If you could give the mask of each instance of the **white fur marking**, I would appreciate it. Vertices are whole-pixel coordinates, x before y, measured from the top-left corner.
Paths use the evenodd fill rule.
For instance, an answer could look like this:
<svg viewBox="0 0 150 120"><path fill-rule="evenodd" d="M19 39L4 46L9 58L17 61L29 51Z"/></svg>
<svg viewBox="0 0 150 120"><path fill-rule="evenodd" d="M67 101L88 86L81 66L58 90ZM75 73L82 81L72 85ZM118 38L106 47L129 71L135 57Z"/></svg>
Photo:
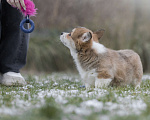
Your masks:
<svg viewBox="0 0 150 120"><path fill-rule="evenodd" d="M78 56L76 52L72 49L70 49L71 54L75 62L77 68L82 79L84 79L85 75L85 72L82 68L78 59Z"/></svg>
<svg viewBox="0 0 150 120"><path fill-rule="evenodd" d="M95 81L95 88L99 88L106 87L109 85L112 80L113 79L98 79L98 77Z"/></svg>
<svg viewBox="0 0 150 120"><path fill-rule="evenodd" d="M93 49L98 53L105 53L106 52L106 48L104 47L105 46L99 43L97 43L93 41L92 48Z"/></svg>

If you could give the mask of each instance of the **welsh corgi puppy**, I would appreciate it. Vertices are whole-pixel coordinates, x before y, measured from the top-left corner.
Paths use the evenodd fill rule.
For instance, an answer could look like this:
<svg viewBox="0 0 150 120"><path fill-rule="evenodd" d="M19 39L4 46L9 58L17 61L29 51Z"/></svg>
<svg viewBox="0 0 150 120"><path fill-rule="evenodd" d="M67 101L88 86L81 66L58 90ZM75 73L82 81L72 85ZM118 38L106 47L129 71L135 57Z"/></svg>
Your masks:
<svg viewBox="0 0 150 120"><path fill-rule="evenodd" d="M65 32L61 33L60 38L61 42L67 47L70 49L70 52L75 62L77 68L82 79L85 84L86 88L94 87L96 88L107 87L108 85L113 86L119 86L132 85L135 87L140 87L141 79L143 75L143 71L142 64L140 58L138 54L131 50L118 50L118 51L107 48L103 45L99 43L99 39L103 36L104 30L100 30L96 32L92 32L92 31L86 28L82 27L77 27L79 28L74 28L71 33L67 33Z"/></svg>

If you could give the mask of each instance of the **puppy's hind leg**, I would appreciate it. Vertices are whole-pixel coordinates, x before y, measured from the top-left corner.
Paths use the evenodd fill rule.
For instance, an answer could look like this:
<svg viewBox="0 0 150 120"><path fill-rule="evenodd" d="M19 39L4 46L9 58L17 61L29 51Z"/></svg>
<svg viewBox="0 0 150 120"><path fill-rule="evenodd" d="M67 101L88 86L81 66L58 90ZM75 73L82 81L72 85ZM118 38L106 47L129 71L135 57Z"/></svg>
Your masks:
<svg viewBox="0 0 150 120"><path fill-rule="evenodd" d="M108 86L112 80L111 78L105 79L101 79L97 78L95 81L95 88L97 88L108 87Z"/></svg>
<svg viewBox="0 0 150 120"><path fill-rule="evenodd" d="M136 89L140 88L141 80L140 80L134 84L135 88ZM137 80L136 79L136 81L137 81Z"/></svg>

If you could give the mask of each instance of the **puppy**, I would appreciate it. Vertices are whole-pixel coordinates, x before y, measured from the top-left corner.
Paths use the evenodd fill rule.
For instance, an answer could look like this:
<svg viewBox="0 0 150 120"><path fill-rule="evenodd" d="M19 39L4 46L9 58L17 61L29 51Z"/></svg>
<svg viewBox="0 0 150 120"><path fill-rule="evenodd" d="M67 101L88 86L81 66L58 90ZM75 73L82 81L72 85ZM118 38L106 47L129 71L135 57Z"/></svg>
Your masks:
<svg viewBox="0 0 150 120"><path fill-rule="evenodd" d="M61 33L60 39L63 44L70 49L70 52L74 60L80 75L83 80L85 84L86 88L94 87L96 88L107 87L108 85L115 86L119 86L132 85L135 87L140 87L141 79L143 75L143 71L142 64L140 58L138 54L131 50L121 50L117 51L107 48L103 45L99 43L99 39L103 36L104 30L100 30L96 32L92 32L92 31L86 28L82 27L78 27L78 28L73 29L71 33L64 33L66 32Z"/></svg>

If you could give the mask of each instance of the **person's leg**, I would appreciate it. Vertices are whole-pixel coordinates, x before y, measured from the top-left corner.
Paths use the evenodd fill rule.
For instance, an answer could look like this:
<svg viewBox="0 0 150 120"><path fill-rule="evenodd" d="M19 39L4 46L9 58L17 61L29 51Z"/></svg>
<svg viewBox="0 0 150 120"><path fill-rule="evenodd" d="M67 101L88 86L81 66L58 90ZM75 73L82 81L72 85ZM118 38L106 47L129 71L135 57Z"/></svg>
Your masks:
<svg viewBox="0 0 150 120"><path fill-rule="evenodd" d="M19 73L19 71L26 63L26 59L28 46L29 38L28 34L26 34L21 31L19 26L21 21L23 18L23 17L19 10L10 6L6 1L7 0L1 0L2 2L2 10L1 27L1 35L0 52L0 72L4 74L9 72L18 73ZM3 78L7 78L7 75L10 75L17 76L17 74L15 75L11 74L4 75ZM11 78L9 77L8 77L9 79Z"/></svg>
<svg viewBox="0 0 150 120"><path fill-rule="evenodd" d="M21 21L23 18L22 13L21 15L20 11L15 8L11 7L6 1L7 0L2 0L2 19L1 23L2 27L1 37L0 52L0 71L1 73L5 73L11 71L11 72L15 72L19 73L19 71L26 63L27 50L28 46L29 39L28 34L26 34L21 31L19 26Z"/></svg>
<svg viewBox="0 0 150 120"><path fill-rule="evenodd" d="M1 16L2 14L1 3L0 4L0 44L1 42Z"/></svg>
<svg viewBox="0 0 150 120"><path fill-rule="evenodd" d="M1 42L1 12L2 14L1 10L2 12L1 7L1 1L0 4L0 44ZM0 82L2 79L2 73L0 73Z"/></svg>

